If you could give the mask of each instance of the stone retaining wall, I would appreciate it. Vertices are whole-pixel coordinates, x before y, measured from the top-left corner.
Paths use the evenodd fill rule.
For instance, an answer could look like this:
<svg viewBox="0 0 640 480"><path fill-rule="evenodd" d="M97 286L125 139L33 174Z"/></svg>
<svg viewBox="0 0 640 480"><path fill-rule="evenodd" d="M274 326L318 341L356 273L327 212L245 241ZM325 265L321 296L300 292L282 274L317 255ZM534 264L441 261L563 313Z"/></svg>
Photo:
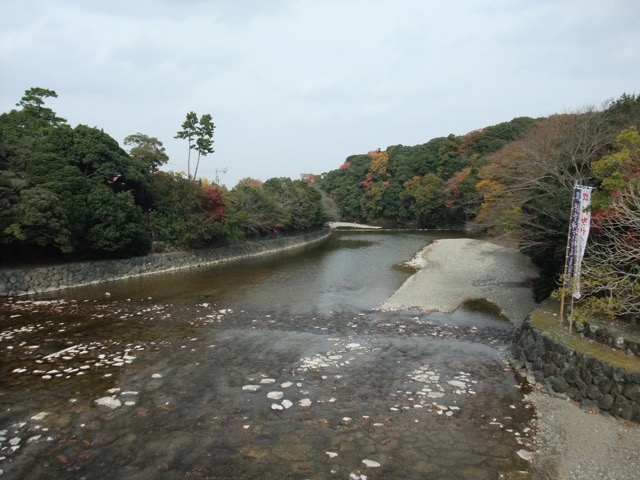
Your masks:
<svg viewBox="0 0 640 480"><path fill-rule="evenodd" d="M156 254L121 260L111 260L74 263L48 267L21 269L0 269L0 297L20 296L124 279L139 276L169 271L224 263L319 244L330 237L331 231L328 227L298 235L243 243L231 246L205 250Z"/></svg>
<svg viewBox="0 0 640 480"><path fill-rule="evenodd" d="M527 319L517 332L510 350L510 361L515 370L527 378L528 382L548 390L553 394L579 402L583 408L596 408L620 418L640 422L640 373L631 373L568 348L551 340L548 335L537 328Z"/></svg>

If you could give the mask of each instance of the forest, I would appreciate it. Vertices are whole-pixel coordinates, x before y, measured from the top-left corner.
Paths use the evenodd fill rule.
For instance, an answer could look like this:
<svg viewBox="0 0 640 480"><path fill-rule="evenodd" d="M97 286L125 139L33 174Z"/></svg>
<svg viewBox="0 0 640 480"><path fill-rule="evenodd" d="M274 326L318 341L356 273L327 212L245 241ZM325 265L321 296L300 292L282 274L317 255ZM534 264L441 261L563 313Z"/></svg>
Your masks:
<svg viewBox="0 0 640 480"><path fill-rule="evenodd" d="M11 111L0 114L0 265L139 256L150 252L220 246L251 238L310 230L324 225L329 218L397 228L473 229L517 246L540 268L541 276L533 281L537 301L546 298L561 285L573 188L576 183L595 187L591 208L592 228L581 277L581 288L586 294L580 308L638 319L640 310L640 95L625 94L600 106L538 118L521 117L464 134L435 138L416 146L395 145L348 157L337 169L300 180L273 178L263 182L246 177L230 190L197 176L198 165L213 151L213 118L189 112L176 137L187 140L187 153L195 165L194 175L160 170L169 160L160 139L138 132L125 137L124 148L101 128L79 125L72 127L46 104L58 95L53 90L30 88Z"/></svg>
<svg viewBox="0 0 640 480"><path fill-rule="evenodd" d="M0 114L0 265L110 258L124 258L167 249L201 248L234 243L242 239L310 230L324 225L326 221L319 191L306 182L284 178L273 178L263 182L248 178L241 181L231 190L197 177L197 162L194 175L161 171L161 167L169 160L161 141L154 137L134 132L124 140L125 150L109 134L98 128L84 125L71 126L47 105L48 99L58 97L55 91L36 87L27 90L13 110ZM198 162L213 150L213 124L211 116L206 114L199 119L191 111L176 138L188 139L188 156L193 150Z"/></svg>
<svg viewBox="0 0 640 480"><path fill-rule="evenodd" d="M584 312L591 308L615 315L639 316L640 305L640 95L624 94L598 108L588 107L575 112L558 114L543 118L522 117L460 135L434 138L423 144L414 146L395 145L348 157L337 169L319 175L315 182L336 201L341 219L396 228L468 228L485 232L494 238L517 246L534 261L542 273L533 286L537 301L546 298L559 286L564 264L573 188L576 182L596 188L591 209L592 229L582 274L582 287L588 298L583 307Z"/></svg>

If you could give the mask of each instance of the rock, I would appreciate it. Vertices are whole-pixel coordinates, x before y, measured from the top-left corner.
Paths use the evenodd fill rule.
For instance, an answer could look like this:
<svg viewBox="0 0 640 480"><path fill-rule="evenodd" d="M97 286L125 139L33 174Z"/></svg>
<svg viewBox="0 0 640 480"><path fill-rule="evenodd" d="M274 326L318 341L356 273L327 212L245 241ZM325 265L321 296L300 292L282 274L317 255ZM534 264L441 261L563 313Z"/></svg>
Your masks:
<svg viewBox="0 0 640 480"><path fill-rule="evenodd" d="M621 417L627 420L631 420L634 414L633 409L631 402L621 395L618 395L615 400L614 404L611 410L611 413L619 417Z"/></svg>
<svg viewBox="0 0 640 480"><path fill-rule="evenodd" d="M569 388L569 386L567 382L564 378L565 377L558 376L554 377L550 380L550 384L553 390L557 393L566 393Z"/></svg>
<svg viewBox="0 0 640 480"><path fill-rule="evenodd" d="M300 406L304 407L308 407L311 406L312 403L310 399L309 398L306 398L302 399L298 402Z"/></svg>
<svg viewBox="0 0 640 480"><path fill-rule="evenodd" d="M426 396L429 398L440 398L445 396L445 394L441 392L428 392Z"/></svg>
<svg viewBox="0 0 640 480"><path fill-rule="evenodd" d="M111 397L103 397L96 400L94 401L99 405L109 407L109 408L114 409L119 407L123 404L119 400Z"/></svg>
<svg viewBox="0 0 640 480"><path fill-rule="evenodd" d="M328 458L334 458L338 456L338 453L334 452L326 451L328 452L325 452Z"/></svg>
<svg viewBox="0 0 640 480"><path fill-rule="evenodd" d="M366 459L362 460L362 462L369 468L377 468L381 466L382 465L378 462L372 460Z"/></svg>
<svg viewBox="0 0 640 480"><path fill-rule="evenodd" d="M517 452L518 456L523 459L527 461L531 461L532 460L534 456L533 452L531 452L522 449Z"/></svg>
<svg viewBox="0 0 640 480"><path fill-rule="evenodd" d="M243 392L244 391L255 392L259 390L262 387L259 385L246 385L242 387Z"/></svg>
<svg viewBox="0 0 640 480"><path fill-rule="evenodd" d="M466 389L467 385L465 382L457 380L451 380L446 382L452 386L457 388Z"/></svg>
<svg viewBox="0 0 640 480"><path fill-rule="evenodd" d="M576 369L572 368L568 368L563 374L564 379L568 382L567 383L575 385L579 377L578 371Z"/></svg>
<svg viewBox="0 0 640 480"><path fill-rule="evenodd" d="M626 385L623 389L623 395L628 399L636 402L640 402L640 385L633 383L631 383Z"/></svg>
<svg viewBox="0 0 640 480"><path fill-rule="evenodd" d="M271 399L272 400L278 400L282 398L283 396L283 392L276 391L272 391L267 394L267 398Z"/></svg>
<svg viewBox="0 0 640 480"><path fill-rule="evenodd" d="M608 394L604 394L598 401L598 408L605 411L610 411L613 406L614 402L614 398L613 396Z"/></svg>
<svg viewBox="0 0 640 480"><path fill-rule="evenodd" d="M602 397L602 393L597 386L593 385L589 385L586 390L586 395L589 399L593 400L597 400Z"/></svg>
<svg viewBox="0 0 640 480"><path fill-rule="evenodd" d="M284 410L284 407L282 405L273 403L271 406L272 411L273 410L280 411Z"/></svg>
<svg viewBox="0 0 640 480"><path fill-rule="evenodd" d="M289 409L292 405L293 407L293 402L292 402L289 400L286 399L281 402L282 406L286 409Z"/></svg>

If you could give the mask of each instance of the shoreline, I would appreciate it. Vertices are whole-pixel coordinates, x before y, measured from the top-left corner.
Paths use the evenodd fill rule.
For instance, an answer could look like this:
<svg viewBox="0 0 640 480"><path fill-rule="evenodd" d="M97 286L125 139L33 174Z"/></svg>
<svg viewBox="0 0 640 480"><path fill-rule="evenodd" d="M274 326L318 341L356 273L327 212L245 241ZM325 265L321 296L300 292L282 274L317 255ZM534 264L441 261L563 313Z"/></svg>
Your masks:
<svg viewBox="0 0 640 480"><path fill-rule="evenodd" d="M418 270L378 309L387 311L417 309L424 311L452 312L468 300L483 298L497 305L501 311L517 328L535 307L528 280L538 273L527 258L514 248L503 247L486 241L467 239L434 240L406 264ZM535 451L532 460L532 480L567 480L605 478L620 480L637 478L640 471L640 426L597 413L582 410L577 404L536 390L524 396L536 409Z"/></svg>

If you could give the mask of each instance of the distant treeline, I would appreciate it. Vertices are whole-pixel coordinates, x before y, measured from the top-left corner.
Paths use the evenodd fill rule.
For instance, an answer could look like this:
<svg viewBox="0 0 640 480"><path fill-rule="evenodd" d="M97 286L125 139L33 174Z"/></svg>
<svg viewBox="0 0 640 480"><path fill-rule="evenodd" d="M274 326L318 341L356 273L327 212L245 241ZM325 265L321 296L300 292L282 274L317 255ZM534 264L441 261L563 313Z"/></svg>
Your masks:
<svg viewBox="0 0 640 480"><path fill-rule="evenodd" d="M195 180L188 175L158 170L169 159L160 140L141 133L132 134L125 139L126 151L108 134L101 129L84 125L71 126L46 105L47 98L58 96L54 91L41 88L28 89L14 110L0 114L0 264L8 264L37 259L119 258L147 254L153 245L168 245L174 248L195 248L233 243L241 239L283 232L307 231L327 222L319 191L301 180L274 178L263 183L252 179L244 179L230 191L205 179Z"/></svg>
<svg viewBox="0 0 640 480"><path fill-rule="evenodd" d="M336 201L341 219L396 227L439 228L472 226L483 229L493 235L510 237L542 268L542 275L537 285L538 298L544 298L555 288L564 263L566 239L573 187L576 181L598 188L594 210L596 219L611 219L611 201L620 198L620 193L638 188L639 177L638 170L637 129L640 124L640 96L625 94L599 109L586 108L581 111L542 118L518 118L459 136L453 135L433 139L424 144L413 146L397 145L349 157L340 167L317 177L317 184ZM629 270L639 267L632 262L622 268ZM593 242L598 242L597 228Z"/></svg>

